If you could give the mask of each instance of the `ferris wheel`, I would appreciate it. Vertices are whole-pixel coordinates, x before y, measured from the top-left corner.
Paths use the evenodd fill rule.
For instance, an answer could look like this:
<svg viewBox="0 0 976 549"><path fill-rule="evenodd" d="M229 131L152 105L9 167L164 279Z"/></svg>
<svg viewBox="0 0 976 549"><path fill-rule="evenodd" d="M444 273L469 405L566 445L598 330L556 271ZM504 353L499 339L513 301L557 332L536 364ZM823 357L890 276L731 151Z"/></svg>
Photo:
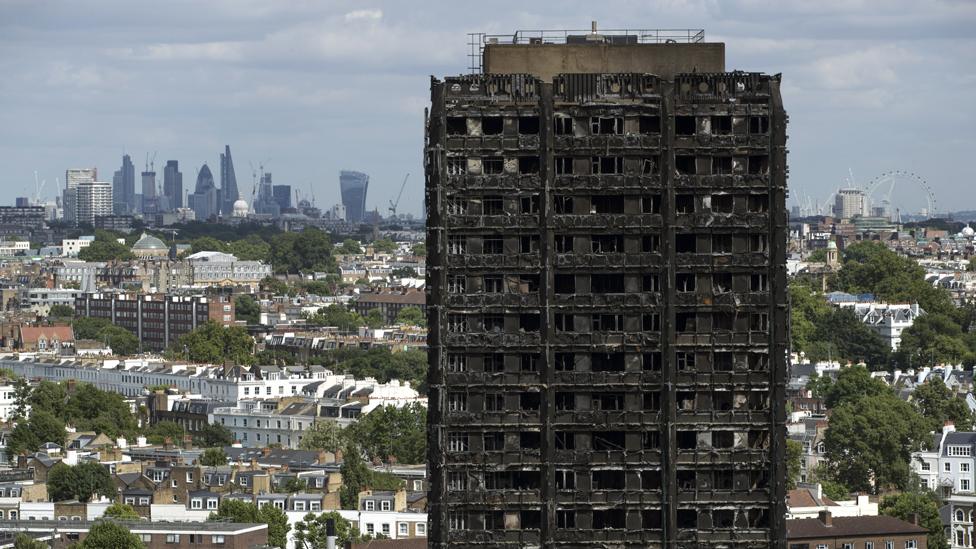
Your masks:
<svg viewBox="0 0 976 549"><path fill-rule="evenodd" d="M936 211L937 205L935 194L925 179L912 172L901 170L893 170L881 174L867 183L864 188L864 193L868 198L873 208L880 208L881 215L892 218L898 215L899 208L894 206L893 197L896 187L902 189L914 189L914 193L921 193L926 203L924 209L919 212L925 217L932 217Z"/></svg>

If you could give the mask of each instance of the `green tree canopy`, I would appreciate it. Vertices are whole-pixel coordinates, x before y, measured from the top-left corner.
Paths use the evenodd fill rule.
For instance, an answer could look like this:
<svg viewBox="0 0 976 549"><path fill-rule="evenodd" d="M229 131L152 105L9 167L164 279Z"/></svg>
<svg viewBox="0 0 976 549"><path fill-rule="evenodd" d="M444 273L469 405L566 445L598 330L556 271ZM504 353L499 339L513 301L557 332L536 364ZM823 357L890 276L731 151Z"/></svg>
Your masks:
<svg viewBox="0 0 976 549"><path fill-rule="evenodd" d="M240 523L268 523L268 539L270 545L282 548L286 547L287 541L287 535L290 528L287 517L283 511L272 505L265 505L259 509L254 503L237 500L227 499L221 501L217 512L213 512L209 515L208 520L228 520Z"/></svg>
<svg viewBox="0 0 976 549"><path fill-rule="evenodd" d="M259 323L261 310L259 303L250 295L244 294L238 296L235 300L235 315L237 320L243 320L252 325Z"/></svg>
<svg viewBox="0 0 976 549"><path fill-rule="evenodd" d="M59 304L51 305L48 315L49 318L70 318L74 316L74 309L67 305Z"/></svg>
<svg viewBox="0 0 976 549"><path fill-rule="evenodd" d="M411 249L412 254L416 256L427 256L427 251L425 243L419 243L414 245Z"/></svg>
<svg viewBox="0 0 976 549"><path fill-rule="evenodd" d="M90 529L85 539L78 545L79 549L118 549L122 548L131 549L141 549L145 547L139 536L133 534L124 526L111 520L99 520Z"/></svg>
<svg viewBox="0 0 976 549"><path fill-rule="evenodd" d="M354 239L349 238L344 240L342 244L336 249L337 253L347 255L358 255L364 253L360 242Z"/></svg>
<svg viewBox="0 0 976 549"><path fill-rule="evenodd" d="M386 320L381 310L377 308L374 308L369 311L365 319L366 326L372 329L376 329L381 328L386 325Z"/></svg>
<svg viewBox="0 0 976 549"><path fill-rule="evenodd" d="M201 465L214 467L226 465L228 462L228 457L222 448L207 448L201 455L199 461Z"/></svg>
<svg viewBox="0 0 976 549"><path fill-rule="evenodd" d="M97 237L94 242L79 251L78 258L84 261L97 262L120 261L128 261L135 258L129 247L114 240L99 240Z"/></svg>
<svg viewBox="0 0 976 549"><path fill-rule="evenodd" d="M949 545L939 513L939 508L941 504L934 493L916 489L894 495L885 496L881 501L879 508L881 514L895 517L908 522L912 522L914 516L918 517L920 526L929 530L927 546L930 549L949 549Z"/></svg>
<svg viewBox="0 0 976 549"><path fill-rule="evenodd" d="M270 260L276 273L295 273L305 271L316 271L335 272L337 268L332 253L333 247L328 235L317 229L309 227L299 233L289 232L275 235L271 241Z"/></svg>
<svg viewBox="0 0 976 549"><path fill-rule="evenodd" d="M112 499L116 494L116 488L107 469L98 463L88 461L72 466L67 465L63 462L56 463L48 473L47 486L49 498L53 501L62 501L70 499L76 499L81 502L87 502L97 495Z"/></svg>
<svg viewBox="0 0 976 549"><path fill-rule="evenodd" d="M227 245L222 241L212 237L204 236L193 240L191 244L191 253L197 253L207 251L221 252L228 253Z"/></svg>
<svg viewBox="0 0 976 549"><path fill-rule="evenodd" d="M226 359L238 364L251 364L253 360L254 341L244 328L236 326L225 327L213 321L209 321L203 325L179 338L175 345L170 348L169 355L179 357L184 356L184 349L188 353L189 361L218 364L222 364Z"/></svg>
<svg viewBox="0 0 976 549"><path fill-rule="evenodd" d="M348 439L356 441L371 459L379 459L385 461L392 457L401 463L417 464L426 462L426 427L427 419L426 408L417 403L401 407L382 406L363 416L355 423L346 428Z"/></svg>
<svg viewBox="0 0 976 549"><path fill-rule="evenodd" d="M880 370L887 369L890 359L890 347L887 341L860 321L850 309L832 307L828 314L818 320L812 339L827 344L821 347L810 345L806 355L813 361L830 359L847 360L857 363L864 362L872 370Z"/></svg>
<svg viewBox="0 0 976 549"><path fill-rule="evenodd" d="M405 307L398 312L396 319L396 323L405 325L425 327L427 323L426 321L426 317L419 307Z"/></svg>
<svg viewBox="0 0 976 549"><path fill-rule="evenodd" d="M13 549L50 549L50 546L45 543L36 540L21 532L16 534L14 541Z"/></svg>
<svg viewBox="0 0 976 549"><path fill-rule="evenodd" d="M271 245L255 233L243 239L234 241L227 245L227 251L241 260L250 261L259 261L268 262L271 250Z"/></svg>
<svg viewBox="0 0 976 549"><path fill-rule="evenodd" d="M121 327L114 325L105 318L78 317L73 320L72 325L76 339L89 339L99 341L111 347L114 354L122 356L136 354L139 350L139 339L129 331Z"/></svg>
<svg viewBox="0 0 976 549"><path fill-rule="evenodd" d="M109 518L113 518L121 520L138 520L141 518L132 506L123 503L115 502L108 506L105 511L103 516Z"/></svg>
<svg viewBox="0 0 976 549"><path fill-rule="evenodd" d="M796 484L800 477L801 467L801 461L803 454L803 444L797 441L788 438L786 448L787 490L791 490L796 488Z"/></svg>
<svg viewBox="0 0 976 549"><path fill-rule="evenodd" d="M338 304L333 304L326 307L320 308L316 314L308 318L308 323L319 326L333 326L344 332L354 332L361 326L367 325L365 320L358 314Z"/></svg>
<svg viewBox="0 0 976 549"><path fill-rule="evenodd" d="M32 409L29 420L20 420L10 434L8 438L6 452L9 459L17 455L36 452L44 443L51 442L63 447L67 435L64 422L53 414L43 409Z"/></svg>
<svg viewBox="0 0 976 549"><path fill-rule="evenodd" d="M163 444L167 438L171 443L181 445L185 431L182 425L172 421L159 421L147 429L145 433L149 444L159 445Z"/></svg>
<svg viewBox="0 0 976 549"><path fill-rule="evenodd" d="M345 444L345 436L344 429L335 422L325 419L321 419L316 421L303 433L303 437L299 443L299 448L307 450L325 450L331 452L335 452L342 449Z"/></svg>
<svg viewBox="0 0 976 549"><path fill-rule="evenodd" d="M973 353L971 345L974 341L971 335L963 332L962 328L953 317L943 314L926 314L917 318L912 325L902 332L900 345L896 356L900 366L917 368L942 364L957 364L963 361L972 362Z"/></svg>
<svg viewBox="0 0 976 549"><path fill-rule="evenodd" d="M953 393L940 378L931 375L924 383L916 387L911 396L912 402L918 412L929 421L931 431L941 431L946 420L951 421L959 431L968 431L972 429L974 421L973 415L965 400Z"/></svg>
<svg viewBox="0 0 976 549"><path fill-rule="evenodd" d="M865 396L892 395L892 391L884 381L871 376L870 372L861 366L853 366L841 369L836 381L832 383L824 396L826 406L831 409L841 404L856 401Z"/></svg>
<svg viewBox="0 0 976 549"><path fill-rule="evenodd" d="M198 445L210 448L210 447L227 446L232 445L235 441L233 433L225 426L221 424L207 424L198 432L194 439Z"/></svg>
<svg viewBox="0 0 976 549"><path fill-rule="evenodd" d="M295 531L294 535L296 549L322 549L326 547L326 533L328 520L334 521L337 547L344 547L348 543L353 543L365 540L365 536L361 536L356 526L344 518L335 510L317 515L310 513L306 514L301 521L297 522L294 527Z"/></svg>
<svg viewBox="0 0 976 549"><path fill-rule="evenodd" d="M396 243L391 240L387 238L382 238L375 240L372 244L375 253L392 253L396 251L397 247Z"/></svg>

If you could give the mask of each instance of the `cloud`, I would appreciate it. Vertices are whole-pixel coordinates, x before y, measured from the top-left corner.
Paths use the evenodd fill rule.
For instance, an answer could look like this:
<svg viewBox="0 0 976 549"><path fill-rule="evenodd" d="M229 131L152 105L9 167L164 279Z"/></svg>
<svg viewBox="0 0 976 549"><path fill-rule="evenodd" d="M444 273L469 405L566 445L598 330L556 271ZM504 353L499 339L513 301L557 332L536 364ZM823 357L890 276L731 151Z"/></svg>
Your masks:
<svg viewBox="0 0 976 549"><path fill-rule="evenodd" d="M832 90L847 90L884 89L897 82L899 69L904 65L913 61L917 57L909 51L895 45L882 45L836 55L821 57L814 62L813 67L821 87Z"/></svg>
<svg viewBox="0 0 976 549"><path fill-rule="evenodd" d="M356 10L345 14L343 18L347 21L368 20L380 20L383 16L383 12L379 9L372 10Z"/></svg>

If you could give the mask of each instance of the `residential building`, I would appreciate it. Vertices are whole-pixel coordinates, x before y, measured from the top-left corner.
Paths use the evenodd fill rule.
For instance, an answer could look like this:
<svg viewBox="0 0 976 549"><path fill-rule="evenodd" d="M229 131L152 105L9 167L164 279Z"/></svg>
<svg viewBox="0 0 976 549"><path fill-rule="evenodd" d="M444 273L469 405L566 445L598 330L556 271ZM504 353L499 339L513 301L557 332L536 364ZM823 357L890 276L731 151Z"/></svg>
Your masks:
<svg viewBox="0 0 976 549"><path fill-rule="evenodd" d="M369 180L369 176L364 173L355 171L343 170L340 173L340 185L342 204L345 210L345 220L350 223L357 224L363 222L365 216L366 206L366 199Z"/></svg>
<svg viewBox="0 0 976 549"><path fill-rule="evenodd" d="M642 43L667 31L649 30L627 34L519 33L482 42L481 73L432 81L426 147L430 401L430 547L580 547L638 545L645 547L782 547L785 539L784 437L787 334L785 164L786 117L781 100L779 76L725 71L724 44L703 42L703 33L682 31L683 43Z"/></svg>
<svg viewBox="0 0 976 549"><path fill-rule="evenodd" d="M249 549L266 546L268 539L268 524L247 524L223 522L168 522L128 521L123 524L134 534L139 537L146 549L170 549L174 547L198 547L202 549L216 548L229 549ZM95 523L87 520L23 520L0 522L0 531L11 533L22 532L43 541L51 541L55 547L64 547L84 541L90 529Z"/></svg>
<svg viewBox="0 0 976 549"><path fill-rule="evenodd" d="M0 227L16 227L29 232L33 232L43 229L47 218L44 206L28 206L24 207L12 206L0 206Z"/></svg>
<svg viewBox="0 0 976 549"><path fill-rule="evenodd" d="M96 238L93 236L82 236L77 239L68 239L62 240L62 255L66 257L77 257L78 253L84 248L88 247Z"/></svg>
<svg viewBox="0 0 976 549"><path fill-rule="evenodd" d="M810 484L800 483L796 489L790 490L787 494L788 519L818 518L822 512L829 512L834 517L877 516L879 510L878 503L870 501L870 496L863 494L857 495L855 499L847 501L834 501L822 494L822 486L818 483Z"/></svg>
<svg viewBox="0 0 976 549"><path fill-rule="evenodd" d="M95 226L95 218L113 214L112 187L109 183L94 181L84 181L79 183L75 189L76 205L75 221L80 225Z"/></svg>
<svg viewBox="0 0 976 549"><path fill-rule="evenodd" d="M66 170L65 177L65 187L63 190L62 200L64 209L64 219L70 223L77 223L78 205L77 187L83 183L94 183L97 179L97 168L76 168Z"/></svg>
<svg viewBox="0 0 976 549"><path fill-rule="evenodd" d="M786 521L788 548L794 549L927 549L927 530L920 526L887 515L847 517L833 517L829 511L819 513L818 518L794 519Z"/></svg>
<svg viewBox="0 0 976 549"><path fill-rule="evenodd" d="M186 257L185 261L190 265L192 284L196 287L238 286L247 286L253 289L257 289L262 279L272 276L272 266L259 261L240 260L234 255L221 252L201 251Z"/></svg>
<svg viewBox="0 0 976 549"><path fill-rule="evenodd" d="M873 302L862 302L850 305L860 321L883 338L889 344L892 351L897 351L900 345L902 332L913 325L915 320L920 316L924 315L925 311L917 303L907 304L893 304Z"/></svg>
<svg viewBox="0 0 976 549"><path fill-rule="evenodd" d="M30 248L30 242L25 240L23 241L14 241L0 240L0 256L12 256L25 254Z"/></svg>
<svg viewBox="0 0 976 549"><path fill-rule="evenodd" d="M377 309L382 313L384 321L387 325L395 324L397 316L401 310L407 307L419 308L426 316L427 308L427 302L425 290L406 289L401 291L393 290L379 290L375 292L363 292L351 303L351 307L359 314L365 317L372 309Z"/></svg>
<svg viewBox="0 0 976 549"><path fill-rule="evenodd" d="M0 383L0 422L6 423L13 417L16 406L16 387L10 380L4 379Z"/></svg>
<svg viewBox="0 0 976 549"><path fill-rule="evenodd" d="M39 326L21 326L20 331L20 340L18 348L24 352L57 353L70 354L73 350L75 342L73 330L71 325L43 325Z"/></svg>
<svg viewBox="0 0 976 549"><path fill-rule="evenodd" d="M864 216L868 214L867 207L867 197L864 190L853 188L845 188L838 190L835 196L834 215L839 218L845 220L853 218L857 216Z"/></svg>
<svg viewBox="0 0 976 549"><path fill-rule="evenodd" d="M48 315L53 305L62 305L70 307L74 307L78 297L83 294L82 290L59 288L54 289L48 288L22 288L18 299L21 310L44 316Z"/></svg>

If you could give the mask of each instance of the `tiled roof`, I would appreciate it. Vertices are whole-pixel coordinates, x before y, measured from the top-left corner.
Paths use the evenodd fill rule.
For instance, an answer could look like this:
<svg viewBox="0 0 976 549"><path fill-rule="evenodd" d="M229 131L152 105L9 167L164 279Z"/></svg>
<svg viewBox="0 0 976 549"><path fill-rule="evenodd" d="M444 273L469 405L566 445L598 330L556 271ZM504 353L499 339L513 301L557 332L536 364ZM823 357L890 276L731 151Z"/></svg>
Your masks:
<svg viewBox="0 0 976 549"><path fill-rule="evenodd" d="M834 538L917 533L924 536L927 532L926 528L889 516L880 515L878 516L843 517L832 517L832 526L827 526L818 519L801 519L787 520L787 540L814 538Z"/></svg>

